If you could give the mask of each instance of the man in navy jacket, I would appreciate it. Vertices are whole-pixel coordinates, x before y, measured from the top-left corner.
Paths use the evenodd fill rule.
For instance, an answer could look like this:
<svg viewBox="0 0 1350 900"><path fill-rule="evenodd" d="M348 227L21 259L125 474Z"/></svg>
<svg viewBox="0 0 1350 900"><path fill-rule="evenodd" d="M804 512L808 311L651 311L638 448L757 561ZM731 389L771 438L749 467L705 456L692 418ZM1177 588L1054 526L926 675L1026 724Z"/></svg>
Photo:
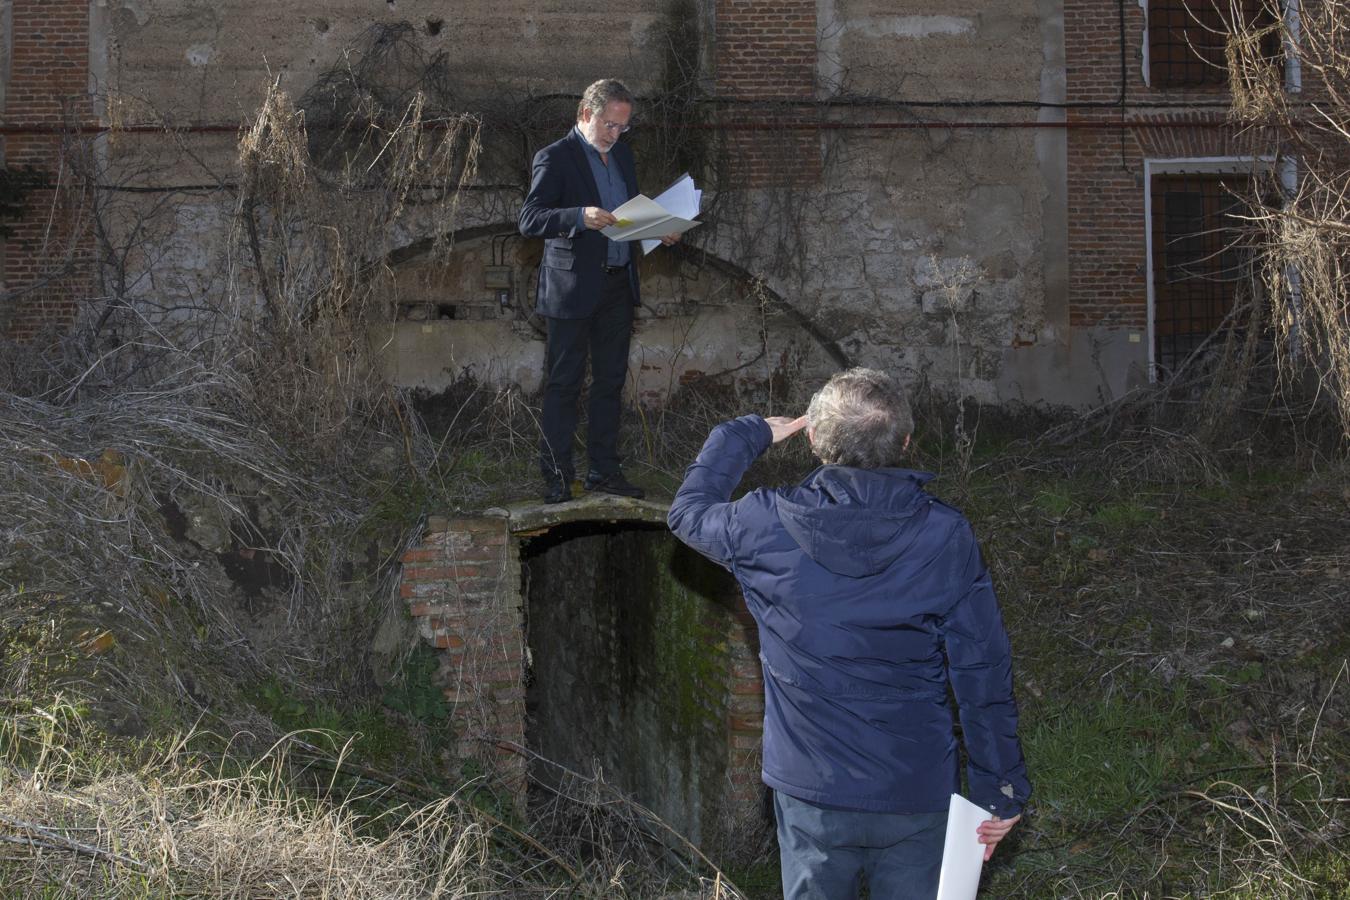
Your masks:
<svg viewBox="0 0 1350 900"><path fill-rule="evenodd" d="M539 151L534 158L531 184L518 219L521 235L546 239L538 277L536 310L547 322L547 333L540 451L545 503L569 501L574 473L572 447L578 416L577 407L589 353L592 377L589 399L587 448L589 463L584 489L640 498L644 492L623 477L618 445L621 402L634 315L640 296L635 245L612 241L600 231L618 221L611 212L638 193L633 153L618 137L628 131L635 100L629 89L615 79L602 79L588 86L579 102L576 123L566 136ZM677 235L662 240L674 244Z"/></svg>
<svg viewBox="0 0 1350 900"><path fill-rule="evenodd" d="M876 370L856 369L837 374L814 397L802 418L745 416L716 427L688 471L669 512L669 526L681 540L735 574L759 630L765 689L763 780L773 790L786 898L855 898L865 876L873 897L931 898L936 893L949 800L960 784L948 684L959 711L966 750L969 799L996 815L978 829L987 857L1019 818L1030 791L1019 741L1008 642L990 577L967 519L923 490L931 475L898 467L914 424L904 392L890 377ZM729 498L749 466L769 447L804 428L822 465L796 487L755 490L733 503Z"/></svg>

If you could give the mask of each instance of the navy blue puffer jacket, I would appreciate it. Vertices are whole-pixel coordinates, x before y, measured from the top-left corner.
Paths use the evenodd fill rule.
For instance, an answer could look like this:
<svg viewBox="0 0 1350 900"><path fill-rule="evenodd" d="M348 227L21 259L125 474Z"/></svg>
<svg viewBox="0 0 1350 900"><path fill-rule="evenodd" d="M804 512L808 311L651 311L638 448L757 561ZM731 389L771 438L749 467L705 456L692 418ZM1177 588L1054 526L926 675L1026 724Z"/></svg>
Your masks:
<svg viewBox="0 0 1350 900"><path fill-rule="evenodd" d="M757 490L733 503L728 500L747 469L772 443L771 429L760 416L746 416L716 427L687 473L668 514L671 530L684 542L734 573L759 628L765 687L763 779L771 788L816 804L845 809L906 813L942 812L959 786L958 758L947 688L956 696L968 758L968 797L1003 818L1019 813L1031 792L1017 735L1017 712L1012 690L1010 649L990 577L967 519L923 490L931 475L903 469L868 470L836 466L821 466L797 487Z"/></svg>

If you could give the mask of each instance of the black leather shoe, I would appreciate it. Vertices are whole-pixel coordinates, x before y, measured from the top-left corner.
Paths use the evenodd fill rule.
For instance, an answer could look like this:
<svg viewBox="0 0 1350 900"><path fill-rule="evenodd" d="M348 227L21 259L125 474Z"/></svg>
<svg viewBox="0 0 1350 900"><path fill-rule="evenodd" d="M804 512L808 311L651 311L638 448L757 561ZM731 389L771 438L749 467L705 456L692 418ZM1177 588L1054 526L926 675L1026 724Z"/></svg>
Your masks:
<svg viewBox="0 0 1350 900"><path fill-rule="evenodd" d="M621 471L605 476L590 471L583 484L584 489L589 492L599 492L638 499L645 498L645 491L641 488L628 481Z"/></svg>
<svg viewBox="0 0 1350 900"><path fill-rule="evenodd" d="M570 501L572 497L570 478L560 475L545 478L545 486L542 499L545 504L555 504Z"/></svg>

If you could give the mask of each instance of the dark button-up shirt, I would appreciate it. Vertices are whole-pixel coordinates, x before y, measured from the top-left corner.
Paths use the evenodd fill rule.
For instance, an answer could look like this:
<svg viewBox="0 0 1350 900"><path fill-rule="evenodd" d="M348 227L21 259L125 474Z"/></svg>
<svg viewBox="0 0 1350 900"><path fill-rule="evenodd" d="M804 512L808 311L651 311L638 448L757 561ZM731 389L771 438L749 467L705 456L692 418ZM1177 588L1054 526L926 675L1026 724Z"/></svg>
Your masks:
<svg viewBox="0 0 1350 900"><path fill-rule="evenodd" d="M600 193L602 208L612 212L630 199L628 187L619 168L611 159L609 164L602 162L599 151L588 142L578 127L577 132L585 151L587 160ZM617 242L606 239L608 243L606 264L612 266L626 265L630 258L629 242ZM584 209L578 212L578 228L585 228Z"/></svg>

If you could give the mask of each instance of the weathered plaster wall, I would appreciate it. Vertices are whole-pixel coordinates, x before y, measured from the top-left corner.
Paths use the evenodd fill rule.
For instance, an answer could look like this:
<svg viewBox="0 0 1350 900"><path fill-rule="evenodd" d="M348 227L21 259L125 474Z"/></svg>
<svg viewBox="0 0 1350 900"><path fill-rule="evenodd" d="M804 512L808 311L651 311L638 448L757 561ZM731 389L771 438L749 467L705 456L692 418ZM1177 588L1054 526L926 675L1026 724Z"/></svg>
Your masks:
<svg viewBox="0 0 1350 900"><path fill-rule="evenodd" d="M1032 132L953 129L831 135L823 190L806 206L811 226L803 232L802 287L771 277L768 284L798 301L855 363L873 365L954 387L959 374L962 389L984 401L996 401L1002 350L1016 339L1038 341L1046 324L1041 183ZM810 361L827 368L831 362L817 353ZM743 264L755 271L756 259L751 255ZM736 252L729 240L719 253Z"/></svg>
<svg viewBox="0 0 1350 900"><path fill-rule="evenodd" d="M290 0L109 0L111 74L120 93L143 100L174 120L216 121L248 117L273 81L298 96L371 26L407 22L415 27L428 50L447 53L466 98L497 92L571 90L594 79L597 69L613 73L642 89L649 87L661 49L655 29L667 6L658 0L634 0L616 21L613 6L545 6L520 0L484 0L448 5L440 0L331 0L320 4ZM228 151L232 136L224 135L219 142Z"/></svg>
<svg viewBox="0 0 1350 900"><path fill-rule="evenodd" d="M481 238L458 243L445 260L411 262L397 269L390 293L399 310L399 320L373 330L372 341L381 348L389 376L397 383L437 391L465 376L495 385L518 385L528 393L541 385L544 324L532 315L541 242ZM710 266L676 265L671 258L654 255L642 261L644 305L638 309L626 390L629 400L659 405L686 378L740 367L759 355L767 340L780 351L803 339L799 328L784 319L781 311L759 308L745 285ZM739 370L743 379L766 382L781 363L780 354L763 353L761 359ZM504 262L513 274L504 304L496 288L485 285L489 268L499 272Z"/></svg>
<svg viewBox="0 0 1350 900"><path fill-rule="evenodd" d="M1064 101L1063 15L1055 2L1024 0L982 10L958 3L927 4L818 0L818 96L823 99L859 97L891 104L844 116L852 124L897 126L826 131L821 152L829 162L814 204L803 288L821 325L855 361L897 370L995 402L1011 399L1089 402L1098 370L1064 368L1035 382L1040 394L1025 390L1016 370L1025 361L1039 372L1072 363L1066 296L1065 139L1062 130L1020 127L1034 123L1021 108L981 104L1038 99L1052 103ZM1039 112L1040 122L1062 122L1062 111L1047 109ZM977 104L969 107L932 107L938 100ZM1011 127L969 128L971 121Z"/></svg>
<svg viewBox="0 0 1350 900"><path fill-rule="evenodd" d="M916 100L949 99L980 100L1025 99L1035 88L1042 62L1038 49L1042 14L1035 3L1021 0L996 5L942 0L926 3L879 0L817 0L817 18L820 31L821 85L828 93L843 91Z"/></svg>
<svg viewBox="0 0 1350 900"><path fill-rule="evenodd" d="M688 375L749 365L736 376L755 383L786 372L807 391L840 364L821 339L842 349L851 363L877 365L985 400L1088 402L1123 391L1136 363L1130 335L1070 335L1066 302L1065 144L1063 130L1021 127L1062 117L1060 111L1005 107L929 107L931 101L1063 100L1063 24L1058 0L1014 0L995 9L872 0L816 0L816 97L827 100L866 95L889 103L875 108L836 106L810 114L822 131L792 131L807 142L760 130L731 145L741 154L778 147L803 158L775 162L805 175L790 187L759 186L717 199L717 220L689 238L783 297L817 333L761 304L733 279L656 255L644 272L644 309L634 349L632 396L658 403ZM336 0L320 9L292 1L109 0L106 68L126 113L157 111L181 121L231 121L249 116L272 79L299 96L373 25L409 22L424 50L445 52L456 87L469 105L484 98L573 93L598 74L615 74L648 95L666 78L670 16L696 17L704 87L721 64L714 36L731 22L753 41L756 17L773 18L768 4L643 2L615 14L613 7L540 8L536 4L469 2L451 9L430 0ZM375 334L396 380L435 389L468 368L498 384L535 387L541 350L535 331L524 324L538 250L516 242L510 249L516 288L509 307L483 312L485 243L467 242L438 277L400 275L391 303L433 296L437 304L470 311L463 316L415 318ZM154 278L135 282L142 290L200 296L222 264L231 194L193 196L152 248ZM155 179L230 180L235 135L191 135ZM525 183L528 148L519 148L515 187L475 193L463 207L462 227L496 224L509 230ZM162 136L119 137L113 159L130 167L152 156ZM429 236L412 229L372 253L394 250ZM753 80L754 68L738 56L738 78ZM976 120L1002 127L968 128ZM733 134L738 117L723 116Z"/></svg>
<svg viewBox="0 0 1350 900"><path fill-rule="evenodd" d="M659 2L626 6L621 33L607 26L608 10L541 10L536 4L475 2L450 9L435 0L336 0L326 3L175 0L108 0L97 21L106 79L98 87L109 92L107 119L119 124L166 123L178 126L225 126L203 133L118 133L110 145L107 182L137 187L186 187L166 209L159 194L121 196L117 201L128 212L114 227L136 232L129 294L151 300L185 305L224 289L232 263L226 251L234 212L238 134L230 125L250 120L273 82L297 99L325 72L353 61L349 55L375 27L409 24L423 54L444 54L453 71L456 96L469 108L499 94L505 103L523 96L575 90L601 70L627 79L647 91L663 50L653 32L665 9ZM529 172L524 148L513 157L513 179L521 188L476 194L463 204L460 224L467 227L498 221L513 214ZM417 230L387 236L387 245L370 249L373 258L429 235ZM587 45L584 55L567 50Z"/></svg>

